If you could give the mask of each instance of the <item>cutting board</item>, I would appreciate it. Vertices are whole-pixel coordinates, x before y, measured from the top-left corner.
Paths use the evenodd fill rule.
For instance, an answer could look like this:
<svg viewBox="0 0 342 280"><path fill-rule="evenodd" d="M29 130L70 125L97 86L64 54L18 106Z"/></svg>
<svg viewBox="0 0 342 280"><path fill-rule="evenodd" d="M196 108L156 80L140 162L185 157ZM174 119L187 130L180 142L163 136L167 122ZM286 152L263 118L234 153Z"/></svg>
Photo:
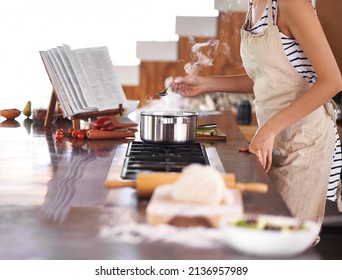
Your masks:
<svg viewBox="0 0 342 280"><path fill-rule="evenodd" d="M204 142L221 141L226 141L227 139L226 135L219 130L217 130L215 134L216 135L211 135L197 134L196 137L196 141L199 142Z"/></svg>
<svg viewBox="0 0 342 280"><path fill-rule="evenodd" d="M188 227L190 226L219 227L222 222L237 219L243 214L243 207L241 191L237 190L229 190L233 195L233 201L228 204L211 205L207 204L189 203L185 203L173 200L170 193L172 185L163 185L155 189L147 207L146 212L146 219L149 224L168 224L176 226Z"/></svg>

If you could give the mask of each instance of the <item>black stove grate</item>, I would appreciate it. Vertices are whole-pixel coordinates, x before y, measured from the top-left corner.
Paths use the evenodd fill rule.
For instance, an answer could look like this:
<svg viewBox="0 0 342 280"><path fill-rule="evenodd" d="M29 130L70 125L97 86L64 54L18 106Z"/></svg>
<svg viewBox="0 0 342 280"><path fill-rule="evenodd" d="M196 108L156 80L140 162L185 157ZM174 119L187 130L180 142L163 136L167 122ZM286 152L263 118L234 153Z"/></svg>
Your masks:
<svg viewBox="0 0 342 280"><path fill-rule="evenodd" d="M181 172L184 167L189 165L192 163L197 163L205 165L209 165L208 157L203 143L194 142L183 144L152 144L139 141L133 141L128 144L126 156L121 174L122 179L136 179L136 174L143 171L148 172Z"/></svg>

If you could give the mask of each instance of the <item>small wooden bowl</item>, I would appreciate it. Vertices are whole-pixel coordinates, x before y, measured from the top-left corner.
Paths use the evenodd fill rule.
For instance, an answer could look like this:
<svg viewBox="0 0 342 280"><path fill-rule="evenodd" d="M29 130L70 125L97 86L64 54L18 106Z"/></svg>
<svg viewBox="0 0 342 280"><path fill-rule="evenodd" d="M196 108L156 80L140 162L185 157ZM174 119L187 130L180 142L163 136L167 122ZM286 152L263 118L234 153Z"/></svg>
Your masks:
<svg viewBox="0 0 342 280"><path fill-rule="evenodd" d="M5 109L0 111L0 116L2 116L10 120L14 119L20 115L21 113L21 111L17 109Z"/></svg>

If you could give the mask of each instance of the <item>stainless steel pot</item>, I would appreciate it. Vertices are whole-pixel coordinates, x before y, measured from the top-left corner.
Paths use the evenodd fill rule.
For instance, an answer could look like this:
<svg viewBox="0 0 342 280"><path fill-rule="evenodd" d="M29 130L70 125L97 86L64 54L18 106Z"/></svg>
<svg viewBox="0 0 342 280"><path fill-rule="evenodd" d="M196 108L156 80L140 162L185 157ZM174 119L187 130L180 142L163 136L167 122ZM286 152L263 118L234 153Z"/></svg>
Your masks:
<svg viewBox="0 0 342 280"><path fill-rule="evenodd" d="M146 112L140 112L140 136L141 140L145 142L156 143L175 144L180 143L185 143L192 142L196 140L197 117L197 113L193 112L182 111L154 112Z"/></svg>

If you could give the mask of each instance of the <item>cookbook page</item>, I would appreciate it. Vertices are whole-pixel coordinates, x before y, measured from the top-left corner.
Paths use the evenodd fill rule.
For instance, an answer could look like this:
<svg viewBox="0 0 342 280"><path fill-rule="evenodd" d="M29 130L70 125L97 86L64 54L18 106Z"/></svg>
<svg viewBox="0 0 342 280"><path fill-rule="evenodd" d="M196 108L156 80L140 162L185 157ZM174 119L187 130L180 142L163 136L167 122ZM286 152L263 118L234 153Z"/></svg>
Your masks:
<svg viewBox="0 0 342 280"><path fill-rule="evenodd" d="M46 51L41 51L40 54L49 77L52 84L61 106L65 117L72 116L74 113L72 108L67 97L67 94L64 89L59 78L58 72L56 68L57 67L52 55L50 51L48 50Z"/></svg>
<svg viewBox="0 0 342 280"><path fill-rule="evenodd" d="M127 105L127 100L116 74L107 47L95 47L93 48L86 48L74 50L72 51L77 59L89 87L90 94L94 97L97 106L99 110L116 109L121 103L125 108Z"/></svg>
<svg viewBox="0 0 342 280"><path fill-rule="evenodd" d="M63 62L61 57L56 48L53 48L48 52L51 53L54 60L56 64L57 73L58 73L59 80L64 90L67 94L67 98L72 109L74 114L82 113L88 111L84 109L78 97L74 87L67 72L66 67Z"/></svg>
<svg viewBox="0 0 342 280"><path fill-rule="evenodd" d="M79 107L81 111L85 112L90 111L95 111L98 109L95 107L89 107L86 101L82 92L82 89L78 79L72 66L69 58L63 46L57 46L56 48L59 56L60 62L63 68L63 74L67 83L68 87L70 91L73 95L78 107Z"/></svg>
<svg viewBox="0 0 342 280"><path fill-rule="evenodd" d="M75 79L78 83L80 88L81 93L85 102L86 102L87 107L90 107L95 108L97 109L93 111L98 111L96 100L95 97L90 90L90 87L83 71L80 63L75 54L72 50L70 46L63 44L63 49L65 53L67 58L69 61L75 75Z"/></svg>

